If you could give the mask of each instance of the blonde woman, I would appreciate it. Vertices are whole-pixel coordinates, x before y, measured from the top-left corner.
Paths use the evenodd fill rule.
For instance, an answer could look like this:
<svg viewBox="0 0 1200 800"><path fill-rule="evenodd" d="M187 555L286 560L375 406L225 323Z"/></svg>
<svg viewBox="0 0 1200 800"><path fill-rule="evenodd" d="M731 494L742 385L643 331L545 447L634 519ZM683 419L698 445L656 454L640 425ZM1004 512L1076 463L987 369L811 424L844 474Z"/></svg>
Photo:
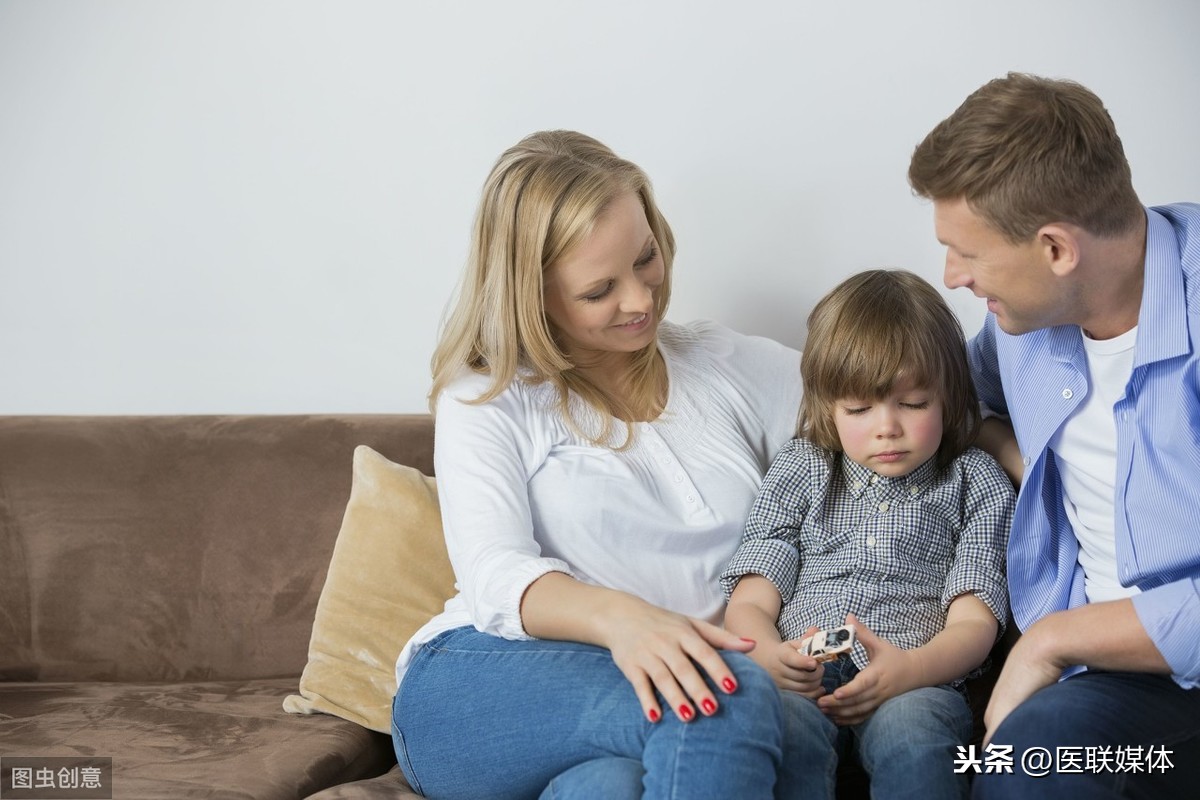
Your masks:
<svg viewBox="0 0 1200 800"><path fill-rule="evenodd" d="M737 547L745 518L768 463L790 435L800 398L799 353L769 340L743 336L711 323L677 325L666 321L675 242L642 170L582 133L555 131L532 134L501 155L484 187L467 268L434 356L431 403L436 416L435 464L448 546L460 593L405 646L398 661L393 731L399 763L412 786L431 798L641 797L770 798L783 739L780 700L769 675L745 655L755 644L723 631L719 574Z"/></svg>

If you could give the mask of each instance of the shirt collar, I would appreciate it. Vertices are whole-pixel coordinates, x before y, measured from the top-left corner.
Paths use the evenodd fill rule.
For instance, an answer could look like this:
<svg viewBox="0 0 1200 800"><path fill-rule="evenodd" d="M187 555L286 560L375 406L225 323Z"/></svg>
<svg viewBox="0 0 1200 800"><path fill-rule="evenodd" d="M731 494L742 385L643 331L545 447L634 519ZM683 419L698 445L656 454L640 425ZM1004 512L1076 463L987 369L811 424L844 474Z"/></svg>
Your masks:
<svg viewBox="0 0 1200 800"><path fill-rule="evenodd" d="M925 462L912 472L904 476L894 478L883 476L839 453L843 478L850 495L857 499L872 486L876 486L876 492L890 494L899 492L915 496L932 481L936 472L936 455Z"/></svg>
<svg viewBox="0 0 1200 800"><path fill-rule="evenodd" d="M1152 321L1147 324L1140 324L1135 354L1135 367L1189 353L1186 297L1178 237L1174 228L1168 219L1154 209L1147 209L1147 222L1143 296L1138 321Z"/></svg>

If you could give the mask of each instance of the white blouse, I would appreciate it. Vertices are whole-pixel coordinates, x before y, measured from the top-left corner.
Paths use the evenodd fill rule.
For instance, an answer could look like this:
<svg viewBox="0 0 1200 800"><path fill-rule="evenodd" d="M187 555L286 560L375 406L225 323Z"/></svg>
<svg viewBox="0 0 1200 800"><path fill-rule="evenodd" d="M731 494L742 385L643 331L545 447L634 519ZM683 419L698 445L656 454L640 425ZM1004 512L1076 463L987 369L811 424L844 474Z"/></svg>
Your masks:
<svg viewBox="0 0 1200 800"><path fill-rule="evenodd" d="M438 397L434 459L445 537L459 593L405 645L396 666L398 684L415 650L441 632L465 625L508 639L529 639L520 619L520 601L527 587L546 572L559 571L589 583L626 591L668 610L720 623L725 602L717 579L737 548L751 504L774 454L793 436L800 398L799 352L768 339L741 335L709 321L680 326L663 322L658 339L669 376L668 400L661 416L653 422L636 424L634 445L619 451L595 445L569 427L557 409L557 390L549 384L531 385L517 381L488 403L472 405L460 401L481 396L491 378L466 371ZM589 415L579 402L577 417ZM616 424L619 443L625 425Z"/></svg>

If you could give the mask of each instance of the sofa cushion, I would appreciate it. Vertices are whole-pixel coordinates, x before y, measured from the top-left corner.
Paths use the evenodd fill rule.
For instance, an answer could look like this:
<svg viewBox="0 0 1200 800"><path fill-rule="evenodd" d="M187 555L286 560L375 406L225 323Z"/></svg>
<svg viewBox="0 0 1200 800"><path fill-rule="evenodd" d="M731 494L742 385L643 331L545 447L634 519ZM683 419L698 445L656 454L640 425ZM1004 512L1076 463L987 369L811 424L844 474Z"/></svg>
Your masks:
<svg viewBox="0 0 1200 800"><path fill-rule="evenodd" d="M0 752L10 756L112 757L113 796L128 800L161 800L165 797L262 800L304 797L336 784L383 774L395 761L390 738L332 716L295 717L280 712L280 699L294 687L294 678L250 681L187 683L0 683Z"/></svg>
<svg viewBox="0 0 1200 800"><path fill-rule="evenodd" d="M151 681L246 680L301 675L318 598L350 487L351 453L361 443L427 472L432 470L433 422L428 415L177 416L173 417L0 417L0 681Z"/></svg>
<svg viewBox="0 0 1200 800"><path fill-rule="evenodd" d="M419 800L420 796L413 791L398 766L393 766L390 771L377 777L341 784L312 795L308 800Z"/></svg>
<svg viewBox="0 0 1200 800"><path fill-rule="evenodd" d="M354 450L352 489L316 612L309 649L309 658L299 685L300 694L288 697L283 706L288 712L334 714L379 732L390 732L392 698L396 689L394 666L401 647L416 630L441 610L454 591L454 578L443 537L435 483L416 469L395 464L364 444Z"/></svg>

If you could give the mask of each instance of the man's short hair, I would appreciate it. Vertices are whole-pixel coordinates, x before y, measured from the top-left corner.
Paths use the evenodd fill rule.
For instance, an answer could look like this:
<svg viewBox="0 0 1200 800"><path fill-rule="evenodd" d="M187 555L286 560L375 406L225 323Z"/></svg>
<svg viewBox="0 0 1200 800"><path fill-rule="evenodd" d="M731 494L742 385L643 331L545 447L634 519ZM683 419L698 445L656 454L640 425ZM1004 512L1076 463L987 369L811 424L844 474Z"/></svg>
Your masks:
<svg viewBox="0 0 1200 800"><path fill-rule="evenodd" d="M1116 236L1130 231L1142 217L1142 206L1132 186L1130 168L1111 117L1097 95L1076 82L1010 72L1006 77L994 79L972 93L955 112L936 126L915 149L909 168L908 178L915 194L935 200L965 199L972 209L1014 244L1030 240L1041 226L1053 222L1069 222L1100 236Z"/></svg>

